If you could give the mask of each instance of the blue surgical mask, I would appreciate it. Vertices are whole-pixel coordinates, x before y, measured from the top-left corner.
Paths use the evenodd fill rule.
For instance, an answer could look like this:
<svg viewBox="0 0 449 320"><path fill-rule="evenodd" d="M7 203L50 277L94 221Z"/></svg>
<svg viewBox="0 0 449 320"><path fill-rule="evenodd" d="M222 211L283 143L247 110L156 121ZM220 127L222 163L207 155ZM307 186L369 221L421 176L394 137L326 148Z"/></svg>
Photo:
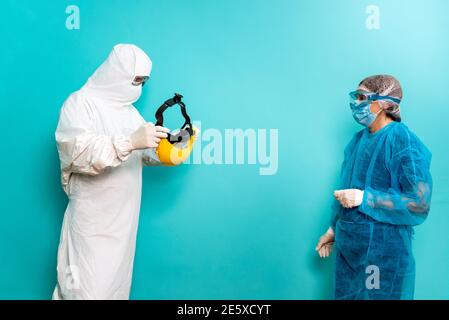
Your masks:
<svg viewBox="0 0 449 320"><path fill-rule="evenodd" d="M381 108L376 114L375 112L375 114L370 111L370 107L372 103L371 101L366 101L359 103L353 102L349 103L352 110L352 114L355 121L362 125L366 127L368 127L374 122L378 115L382 110Z"/></svg>
<svg viewBox="0 0 449 320"><path fill-rule="evenodd" d="M370 110L370 106L374 101L383 100L390 101L398 104L402 101L398 98L387 96L383 96L376 93L370 92L366 92L357 90L349 94L351 100L350 105L354 119L360 124L364 126L369 127L375 120L380 112L382 112L381 108L377 113L373 114Z"/></svg>

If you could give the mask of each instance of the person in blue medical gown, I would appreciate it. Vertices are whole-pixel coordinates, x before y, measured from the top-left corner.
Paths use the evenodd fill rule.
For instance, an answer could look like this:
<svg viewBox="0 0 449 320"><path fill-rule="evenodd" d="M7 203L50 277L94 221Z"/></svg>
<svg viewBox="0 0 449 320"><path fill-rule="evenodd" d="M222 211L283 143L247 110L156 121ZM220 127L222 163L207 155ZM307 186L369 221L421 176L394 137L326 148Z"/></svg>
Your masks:
<svg viewBox="0 0 449 320"><path fill-rule="evenodd" d="M401 85L393 76L379 75L365 78L359 85L356 91L350 93L352 114L355 120L366 128L356 133L345 149L340 179L340 188L333 193L335 198L330 228L319 240L316 249L321 257L328 257L334 247L336 255L335 278L335 299L414 299L415 264L412 249L413 227L424 222L429 213L432 189L432 181L430 171L431 153L415 134L401 121L400 106L402 95Z"/></svg>

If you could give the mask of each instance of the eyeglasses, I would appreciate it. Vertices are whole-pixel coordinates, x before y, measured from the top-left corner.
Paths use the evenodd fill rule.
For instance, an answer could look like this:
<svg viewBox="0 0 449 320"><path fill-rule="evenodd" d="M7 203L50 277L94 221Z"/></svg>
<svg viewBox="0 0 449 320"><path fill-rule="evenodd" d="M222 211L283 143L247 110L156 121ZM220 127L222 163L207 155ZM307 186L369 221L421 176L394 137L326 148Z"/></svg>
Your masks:
<svg viewBox="0 0 449 320"><path fill-rule="evenodd" d="M149 77L150 76L136 76L132 82L132 85L136 86L140 85L144 86L147 81L148 81Z"/></svg>

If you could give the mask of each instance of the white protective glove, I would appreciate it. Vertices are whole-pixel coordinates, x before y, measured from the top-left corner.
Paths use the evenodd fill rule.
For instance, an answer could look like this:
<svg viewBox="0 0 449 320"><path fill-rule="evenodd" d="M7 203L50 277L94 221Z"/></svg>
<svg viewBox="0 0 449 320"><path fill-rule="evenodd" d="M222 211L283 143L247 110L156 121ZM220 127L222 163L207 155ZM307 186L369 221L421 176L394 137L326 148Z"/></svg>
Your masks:
<svg viewBox="0 0 449 320"><path fill-rule="evenodd" d="M334 191L334 196L341 204L344 208L351 208L356 207L361 205L363 200L364 191L357 189L346 189L342 190L338 190Z"/></svg>
<svg viewBox="0 0 449 320"><path fill-rule="evenodd" d="M157 147L159 143L162 138L167 138L170 130L164 127L160 126L155 126L151 123L144 123L130 136L130 140L134 150L142 149L153 148Z"/></svg>
<svg viewBox="0 0 449 320"><path fill-rule="evenodd" d="M321 258L325 258L329 257L329 256L332 251L335 239L335 235L333 230L330 226L329 228L325 234L321 236L319 240L315 250L316 250Z"/></svg>

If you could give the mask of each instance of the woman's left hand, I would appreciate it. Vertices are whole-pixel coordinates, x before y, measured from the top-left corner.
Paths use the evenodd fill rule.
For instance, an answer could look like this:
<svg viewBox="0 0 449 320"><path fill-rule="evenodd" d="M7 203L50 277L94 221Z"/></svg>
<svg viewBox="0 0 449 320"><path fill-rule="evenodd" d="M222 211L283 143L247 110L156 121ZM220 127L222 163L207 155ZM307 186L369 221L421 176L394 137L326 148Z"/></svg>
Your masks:
<svg viewBox="0 0 449 320"><path fill-rule="evenodd" d="M363 198L364 191L357 189L346 189L342 190L338 190L334 191L334 196L339 203L345 208L351 208L356 207L361 205Z"/></svg>
<svg viewBox="0 0 449 320"><path fill-rule="evenodd" d="M315 249L318 253L321 258L325 258L329 257L332 251L334 244L335 238L335 234L332 228L333 227L329 227L325 234L321 236Z"/></svg>

